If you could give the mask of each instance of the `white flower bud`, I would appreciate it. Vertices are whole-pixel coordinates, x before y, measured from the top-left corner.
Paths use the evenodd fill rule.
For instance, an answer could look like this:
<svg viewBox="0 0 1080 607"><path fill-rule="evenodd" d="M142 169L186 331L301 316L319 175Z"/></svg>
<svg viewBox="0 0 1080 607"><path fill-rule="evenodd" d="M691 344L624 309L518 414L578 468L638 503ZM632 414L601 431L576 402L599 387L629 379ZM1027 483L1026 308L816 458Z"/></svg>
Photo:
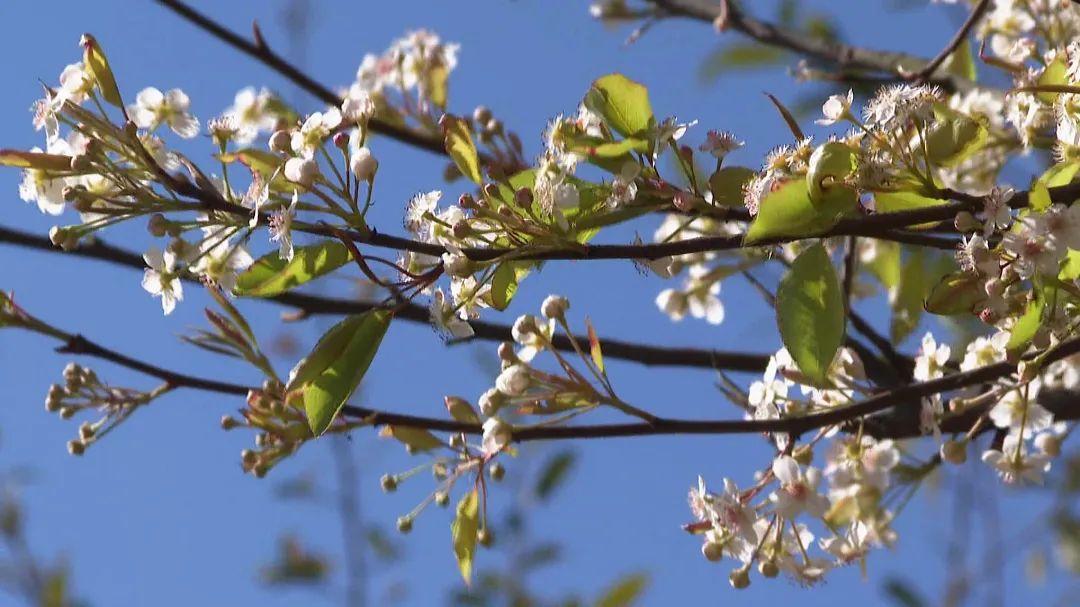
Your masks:
<svg viewBox="0 0 1080 607"><path fill-rule="evenodd" d="M292 153L291 139L291 135L288 131L282 130L278 130L273 133L269 140L269 148L273 151L279 153Z"/></svg>
<svg viewBox="0 0 1080 607"><path fill-rule="evenodd" d="M538 332L538 328L535 317L528 315L523 315L517 319L512 327L512 335L516 343L527 345L532 335Z"/></svg>
<svg viewBox="0 0 1080 607"><path fill-rule="evenodd" d="M396 476L388 474L384 474L380 479L380 486L383 491L389 493L395 491L398 485L398 480Z"/></svg>
<svg viewBox="0 0 1080 607"><path fill-rule="evenodd" d="M955 216L954 225L957 230L961 232L969 232L977 230L980 226L979 222L975 218L969 211L961 211Z"/></svg>
<svg viewBox="0 0 1080 607"><path fill-rule="evenodd" d="M946 440L940 447L940 455L943 461L956 465L963 464L967 458L967 441Z"/></svg>
<svg viewBox="0 0 1080 607"><path fill-rule="evenodd" d="M505 404L505 397L497 388L490 388L480 397L478 402L482 414L486 417L492 417L497 414L498 410Z"/></svg>
<svg viewBox="0 0 1080 607"><path fill-rule="evenodd" d="M750 579L748 571L748 564L732 571L729 576L729 581L734 589L744 589L750 585Z"/></svg>
<svg viewBox="0 0 1080 607"><path fill-rule="evenodd" d="M504 394L511 396L518 396L525 392L531 384L531 377L527 368L524 365L516 364L504 369L497 378L495 384L497 389Z"/></svg>
<svg viewBox="0 0 1080 607"><path fill-rule="evenodd" d="M1061 447L1061 438L1056 435L1048 433L1044 433L1037 435L1034 441L1034 446L1044 454L1050 457L1056 457L1060 455Z"/></svg>
<svg viewBox="0 0 1080 607"><path fill-rule="evenodd" d="M483 452L488 455L492 455L499 452L507 446L508 446L512 439L512 430L511 426L495 416L485 421L483 425L483 433L482 442Z"/></svg>
<svg viewBox="0 0 1080 607"><path fill-rule="evenodd" d="M370 182L373 180L378 169L379 163L367 147L362 147L354 151L350 159L350 168L354 174L359 180Z"/></svg>
<svg viewBox="0 0 1080 607"><path fill-rule="evenodd" d="M458 278L466 278L472 275L473 264L464 254L448 252L442 254L442 260L444 269L450 276Z"/></svg>
<svg viewBox="0 0 1080 607"><path fill-rule="evenodd" d="M396 524L398 531L404 534L409 533L412 529L413 523L413 519L408 516L402 516L397 519Z"/></svg>
<svg viewBox="0 0 1080 607"><path fill-rule="evenodd" d="M562 319L569 307L569 301L565 297L554 295L549 295L543 302L541 306L541 313L545 318L552 319Z"/></svg>
<svg viewBox="0 0 1080 607"><path fill-rule="evenodd" d="M289 181L300 184L309 188L319 174L319 169L317 164L313 159L309 159L298 157L291 158L285 163L284 174Z"/></svg>

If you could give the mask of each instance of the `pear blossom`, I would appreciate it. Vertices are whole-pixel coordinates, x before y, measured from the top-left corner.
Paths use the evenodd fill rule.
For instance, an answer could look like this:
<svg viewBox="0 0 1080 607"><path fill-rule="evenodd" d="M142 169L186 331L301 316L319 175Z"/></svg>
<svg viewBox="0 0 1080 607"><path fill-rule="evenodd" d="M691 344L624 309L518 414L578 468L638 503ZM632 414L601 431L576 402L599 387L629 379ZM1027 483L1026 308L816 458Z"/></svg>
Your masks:
<svg viewBox="0 0 1080 607"><path fill-rule="evenodd" d="M235 141L240 145L247 145L256 139L260 133L272 131L276 127L277 117L268 109L273 95L266 89L257 90L253 87L247 87L236 93L233 104L224 112L224 116L229 117L236 129Z"/></svg>
<svg viewBox="0 0 1080 607"><path fill-rule="evenodd" d="M611 186L611 192L606 202L608 207L614 209L621 207L633 201L636 197L638 189L636 180L640 172L640 166L635 162L627 161L623 166L619 174L614 180Z"/></svg>
<svg viewBox="0 0 1080 607"><path fill-rule="evenodd" d="M1048 429L1053 424L1053 416L1049 411L1039 404L1029 394L1026 398L1021 390L1012 390L1000 398L989 410L989 417L995 426L1015 432L1023 431L1025 435L1031 436L1035 433Z"/></svg>
<svg viewBox="0 0 1080 607"><path fill-rule="evenodd" d="M35 202L41 212L51 215L61 215L65 209L64 190L68 183L68 179L42 169L29 168L24 170L22 182L19 187L19 194L21 199L27 202ZM40 148L35 147L30 152L37 153L43 152Z"/></svg>
<svg viewBox="0 0 1080 607"><path fill-rule="evenodd" d="M145 270L141 286L154 297L160 297L164 314L168 315L174 310L177 303L183 299L183 291L179 273L177 269L177 255L169 250L163 252L156 247L152 247L144 255L144 260L149 267Z"/></svg>
<svg viewBox="0 0 1080 607"><path fill-rule="evenodd" d="M336 108L331 108L324 112L315 112L309 115L299 129L292 134L291 147L294 152L306 158L312 158L316 150L321 147L323 143L342 122L342 113Z"/></svg>
<svg viewBox="0 0 1080 607"><path fill-rule="evenodd" d="M829 505L828 499L816 491L821 478L819 470L812 466L802 471L795 459L784 454L773 461L772 471L781 486L769 496L777 513L786 518L792 518L805 511L811 516L820 517L825 513Z"/></svg>
<svg viewBox="0 0 1080 607"><path fill-rule="evenodd" d="M932 334L928 332L924 335L920 349L915 359L915 368L913 374L914 378L919 381L927 381L941 377L944 373L945 366L951 355L951 348L946 344L937 344Z"/></svg>
<svg viewBox="0 0 1080 607"><path fill-rule="evenodd" d="M226 293L231 292L235 286L238 275L248 268L254 261L244 246L232 243L229 239L219 240L213 244L216 235L209 235L203 243L204 249L191 271L221 288Z"/></svg>
<svg viewBox="0 0 1080 607"><path fill-rule="evenodd" d="M689 302L686 294L672 288L668 288L661 291L656 297L655 302L658 308L667 315L672 321L680 321L685 317L689 309Z"/></svg>
<svg viewBox="0 0 1080 607"><path fill-rule="evenodd" d="M742 147L744 143L740 141L732 134L726 131L710 130L707 134L707 138L705 142L699 146L699 151L707 152L714 156L717 160L723 160L726 155L735 150Z"/></svg>
<svg viewBox="0 0 1080 607"><path fill-rule="evenodd" d="M135 124L140 128L153 130L162 124L166 125L178 135L183 138L189 139L199 135L199 121L189 113L190 101L187 95L179 89L172 89L165 93L154 87L148 87L138 93L135 104L128 106L128 113Z"/></svg>
<svg viewBox="0 0 1080 607"><path fill-rule="evenodd" d="M850 88L846 95L831 95L822 107L823 119L817 119L815 122L820 125L829 126L841 121L851 116L851 106L853 102L853 92Z"/></svg>
<svg viewBox="0 0 1080 607"><path fill-rule="evenodd" d="M983 452L981 461L996 469L1003 481L1009 484L1025 483L1036 484L1042 484L1044 473L1050 469L1050 458L1042 453L1028 453L1023 443L1017 434L1010 434L1004 438L1001 450L991 449Z"/></svg>
<svg viewBox="0 0 1080 607"><path fill-rule="evenodd" d="M496 379L496 388L502 393L508 396L519 396L525 392L529 387L532 381L527 367L521 364L516 364L508 367L502 371Z"/></svg>
<svg viewBox="0 0 1080 607"><path fill-rule="evenodd" d="M294 250L291 232L293 219L295 215L299 197L298 191L294 190L292 199L288 207L277 212L271 217L270 226L271 242L279 242L279 257L284 260L291 261L294 255Z"/></svg>

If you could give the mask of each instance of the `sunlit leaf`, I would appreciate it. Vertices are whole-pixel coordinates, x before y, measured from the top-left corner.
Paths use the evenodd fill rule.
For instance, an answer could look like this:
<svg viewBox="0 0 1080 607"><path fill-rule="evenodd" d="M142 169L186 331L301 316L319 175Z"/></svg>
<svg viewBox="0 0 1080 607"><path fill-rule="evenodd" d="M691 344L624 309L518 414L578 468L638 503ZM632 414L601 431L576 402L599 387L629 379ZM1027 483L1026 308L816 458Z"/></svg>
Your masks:
<svg viewBox="0 0 1080 607"><path fill-rule="evenodd" d="M843 339L845 331L845 306L840 285L830 258L822 245L816 243L798 256L778 286L776 296L776 306L778 325L782 341L801 372L817 385L827 385L828 370Z"/></svg>
<svg viewBox="0 0 1080 607"><path fill-rule="evenodd" d="M288 291L331 272L345 265L350 259L349 251L342 242L328 240L318 244L295 248L293 259L286 261L275 251L263 256L237 277L234 293L240 296L261 297L271 297Z"/></svg>
<svg viewBox="0 0 1080 607"><path fill-rule="evenodd" d="M102 49L94 37L88 34L84 34L81 43L84 49L83 64L85 68L93 78L96 85L105 101L117 107L123 107L123 101L112 70Z"/></svg>
<svg viewBox="0 0 1080 607"><path fill-rule="evenodd" d="M713 203L722 206L741 207L744 203L743 187L757 172L745 167L735 166L723 167L712 174L709 179L709 187L713 197Z"/></svg>
<svg viewBox="0 0 1080 607"><path fill-rule="evenodd" d="M499 263L492 278L490 294L493 308L501 311L507 307L516 293L519 282L531 271L532 263L530 262L513 260Z"/></svg>
<svg viewBox="0 0 1080 607"><path fill-rule="evenodd" d="M644 133L653 123L653 113L646 87L618 73L605 76L594 81L584 100L585 106L602 118L605 124L614 131L626 137L630 137Z"/></svg>
<svg viewBox="0 0 1080 607"><path fill-rule="evenodd" d="M857 202L854 192L840 187L835 188L840 196L831 196L817 206L811 202L808 187L805 179L795 179L781 185L765 196L759 205L757 216L751 224L746 235L746 243L751 244L771 238L795 236L806 236L826 231L834 225L839 218L854 211Z"/></svg>
<svg viewBox="0 0 1080 607"><path fill-rule="evenodd" d="M19 168L27 168L52 171L70 171L72 157L64 155L30 152L8 149L0 149L0 166L7 166Z"/></svg>
<svg viewBox="0 0 1080 607"><path fill-rule="evenodd" d="M475 183L480 184L483 180L478 153L470 132L468 125L465 120L446 114L440 121L443 131L445 149L461 173Z"/></svg>
<svg viewBox="0 0 1080 607"><path fill-rule="evenodd" d="M471 584L479 521L478 511L479 503L477 489L473 488L470 492L466 493L457 504L455 518L451 525L453 548L460 572L466 584Z"/></svg>
<svg viewBox="0 0 1080 607"><path fill-rule="evenodd" d="M410 447L413 451L421 452L433 450L444 446L444 442L429 431L424 429L398 425L386 425L380 431L379 436L393 438Z"/></svg>
<svg viewBox="0 0 1080 607"><path fill-rule="evenodd" d="M563 451L553 456L545 465L540 474L536 487L536 495L541 499L546 499L550 497L553 492L564 480L576 461L576 457L574 453L569 451Z"/></svg>
<svg viewBox="0 0 1080 607"><path fill-rule="evenodd" d="M632 574L621 579L608 589L604 593L595 603L595 607L628 607L634 604L643 595L649 579L643 574Z"/></svg>
<svg viewBox="0 0 1080 607"><path fill-rule="evenodd" d="M944 315L970 314L976 312L978 305L986 300L986 296L983 282L978 275L966 272L954 272L943 277L931 290L924 304L925 310L933 314Z"/></svg>

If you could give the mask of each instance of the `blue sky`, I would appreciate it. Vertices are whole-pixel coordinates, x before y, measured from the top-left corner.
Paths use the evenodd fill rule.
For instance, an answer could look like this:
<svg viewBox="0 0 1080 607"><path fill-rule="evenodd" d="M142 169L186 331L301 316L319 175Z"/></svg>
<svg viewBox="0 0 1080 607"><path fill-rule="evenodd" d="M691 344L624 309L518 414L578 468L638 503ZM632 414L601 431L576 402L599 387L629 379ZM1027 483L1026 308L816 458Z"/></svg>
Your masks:
<svg viewBox="0 0 1080 607"><path fill-rule="evenodd" d="M51 352L53 344L23 333L0 332L0 467L31 466L37 478L24 492L32 543L43 555L68 558L78 594L96 605L239 605L336 604L323 596L267 589L256 582L257 568L269 558L282 532L333 554L340 554L340 527L332 509L281 501L273 497L277 482L307 472L331 486L335 474L328 445L315 443L263 481L241 474L237 461L251 434L221 432L217 419L243 404L226 396L175 392L138 415L78 461L63 450L77 426L43 412L44 393L68 360ZM702 121L689 137L696 144L710 127L733 130L748 143L731 161L754 166L765 151L790 137L762 90L792 101L804 92L780 68L699 83L697 65L720 41L707 25L684 22L661 23L634 46L623 46L627 30L609 31L589 19L582 1L486 0L464 3L429 1L388 3L312 1L309 37L301 59L316 79L335 86L350 83L364 52L378 52L405 30L424 26L463 46L451 87L451 108L462 113L485 103L536 152L545 122L558 112L572 112L592 79L617 70L648 85L658 114ZM717 484L725 474L745 483L769 454L758 438L670 437L575 444L580 463L553 503L534 509L531 521L535 534L567 545L566 559L531 582L555 596L578 590L589 598L620 574L645 570L652 580L644 604L671 604L704 598L712 604L755 604L797 600L804 606L833 604L857 595L878 603L883 580L899 574L914 580L933 596L942 588L946 533L952 523L951 492L928 489L908 507L898 525L902 540L894 550L872 556L866 580L854 568L838 572L816 591L758 579L741 595L727 587L728 566L714 566L700 557L698 542L678 529L689 517L684 495L700 473ZM204 121L229 105L236 90L249 85L269 85L309 112L320 106L271 73L148 2L102 1L43 8L44 3L0 3L0 73L6 94L0 97L0 148L39 145L27 107L40 95L39 80L53 83L63 66L79 59L78 35L92 31L105 48L127 96L148 85L186 90ZM160 308L140 287L138 272L4 246L0 250L0 288L13 290L31 312L137 357L192 373L255 381L249 370L182 346L175 335L200 324L206 297L192 289L175 314L163 320ZM574 323L590 315L602 335L647 342L772 352L779 344L770 310L735 280L723 286L728 318L720 328L689 320L673 325L652 304L662 283L640 275L629 262L551 264L526 282L502 321L534 310L550 291L570 296ZM491 383L494 344L446 348L426 326L398 323L392 328L356 402L393 410L440 416L445 393L475 398ZM848 39L876 47L934 53L962 16L942 9L886 11L889 2L806 2L838 13ZM611 376L621 393L668 416L732 417L738 414L716 392L709 372L659 369L613 362ZM432 605L460 584L451 554L447 512L428 511L405 542L406 561L390 570L376 570L369 585L374 592L395 580L408 584L408 605ZM373 225L396 232L404 203L414 192L441 188L455 198L462 186L442 184L443 161L387 140L374 141L381 165ZM416 464L396 447L363 430L353 437L364 520L388 528L432 488L422 476L390 496L378 491L378 476ZM257 16L269 40L285 55L297 58L281 27L282 0L259 2L197 2L193 4L243 32ZM309 347L328 325L326 318L283 327L273 305L241 303L265 341L287 333ZM0 222L45 233L52 222L17 199L17 172L0 172L0 189L9 193ZM1057 596L1061 586L1031 589L1020 579L1017 557L1002 580L1006 604L1023 595L1035 603ZM1006 496L999 508L1006 533L1024 526L1043 502ZM122 369L93 363L100 376L115 384L149 388L153 382ZM109 242L138 250L149 244L144 231L132 227L108 233ZM331 278L315 290L339 294L350 285ZM495 489L494 504L514 498L509 489ZM537 444L526 449L540 457L556 447ZM607 238L628 241L634 231L622 229ZM495 553L480 553L480 568L495 560ZM637 227L647 239L655 226L646 222ZM283 371L294 361L276 359Z"/></svg>

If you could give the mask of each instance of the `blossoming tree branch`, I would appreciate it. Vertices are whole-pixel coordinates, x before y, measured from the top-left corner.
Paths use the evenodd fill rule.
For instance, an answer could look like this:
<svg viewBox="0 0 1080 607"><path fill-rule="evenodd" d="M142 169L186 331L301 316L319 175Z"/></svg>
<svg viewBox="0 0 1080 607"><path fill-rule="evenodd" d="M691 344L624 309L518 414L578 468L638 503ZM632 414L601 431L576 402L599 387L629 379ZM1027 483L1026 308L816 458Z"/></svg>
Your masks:
<svg viewBox="0 0 1080 607"><path fill-rule="evenodd" d="M223 113L202 123L182 90L135 87L111 68L103 45L88 33L80 42L81 52L33 107L33 126L44 134L43 148L0 150L0 164L23 170L21 197L58 221L47 237L0 227L0 241L140 268L143 287L169 315L192 288L211 294L205 327L182 337L189 346L246 361L260 380L247 384L171 370L126 355L23 308L14 294L0 292L0 327L23 329L57 341L59 352L116 363L155 379L142 388L115 387L88 367L71 362L47 393L46 408L65 419L83 418L67 449L80 456L137 412L180 389L235 395L239 415L224 415L221 427L251 432L255 446L239 454L243 469L260 478L313 440L370 426L401 443L435 473L431 495L397 522L404 533L427 506L456 503L451 538L463 579L469 583L477 547L490 541L486 508L517 442L694 433L759 435L774 447L774 458L691 487L685 531L697 536L705 559L730 562L730 584L741 589L757 574L812 583L899 540L892 528L897 503L937 466L963 463L971 450L1007 484L1039 483L1075 427L1080 410L1071 394L1080 384L1080 205L1080 17L1080 7L1065 0L978 0L953 38L929 59L817 41L757 19L736 1L600 2L591 9L598 20L639 25L635 37L658 20L689 17L805 57L798 76L877 87L865 100L845 88L824 100L813 138L779 99L769 96L792 135L753 167L733 163L744 143L713 116L682 122L651 103L647 86L619 74L601 75L548 124L541 142L524 142L487 107L461 112L447 96L459 49L428 31L409 32L380 54L364 56L353 82L336 93L279 57L256 28L248 39L176 0L161 1L178 16L276 71L329 106L304 115L267 89L245 88ZM623 259L656 276L658 320L723 326L722 281L747 280L773 309L783 349L774 353L714 351L604 339L590 322L573 322L569 300L554 293L512 323L500 318L524 280L539 280L542 263ZM445 410L414 414L349 405L391 325L430 322L450 340L496 340L501 372L472 395L445 395ZM727 419L672 419L621 390L611 359L716 370L721 397L735 406ZM419 194L402 205L404 233L367 220L378 193L379 174L409 168L379 165L379 136L439 154L451 161L447 185L416 183ZM335 315L339 320L287 374L271 364L242 310L250 299L270 300L307 314ZM977 326L980 334L956 352L928 332L915 353L898 348L927 313ZM335 273L362 277L377 295L362 301L309 295L301 287ZM109 226L140 221L158 244L139 254L107 244ZM1048 152L1046 165L1014 189L1001 181L1007 161L1035 150ZM854 302L886 292L892 320L886 336L852 309ZM654 243L603 241L610 226L655 225ZM211 144L203 158L180 154L172 144L204 134ZM766 266L783 269L778 285L764 284L758 277ZM627 418L617 424L589 420L605 408ZM387 492L416 473L384 475ZM1007 88L977 82L978 64ZM314 245L294 246L295 234L311 235ZM929 451L919 465L900 464Z"/></svg>

